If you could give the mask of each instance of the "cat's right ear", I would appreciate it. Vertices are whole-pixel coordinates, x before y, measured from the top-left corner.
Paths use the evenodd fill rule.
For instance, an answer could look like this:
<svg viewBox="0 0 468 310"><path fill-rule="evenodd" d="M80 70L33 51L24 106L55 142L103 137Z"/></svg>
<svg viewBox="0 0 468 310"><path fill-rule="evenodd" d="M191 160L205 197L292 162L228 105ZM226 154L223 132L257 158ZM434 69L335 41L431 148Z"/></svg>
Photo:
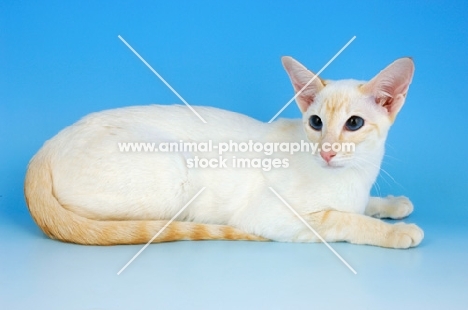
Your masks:
<svg viewBox="0 0 468 310"><path fill-rule="evenodd" d="M293 86L296 94L299 93L296 98L297 104L303 114L314 101L317 93L324 88L324 86L320 78L310 71L297 61L291 57L285 55L282 59L282 63L289 76Z"/></svg>

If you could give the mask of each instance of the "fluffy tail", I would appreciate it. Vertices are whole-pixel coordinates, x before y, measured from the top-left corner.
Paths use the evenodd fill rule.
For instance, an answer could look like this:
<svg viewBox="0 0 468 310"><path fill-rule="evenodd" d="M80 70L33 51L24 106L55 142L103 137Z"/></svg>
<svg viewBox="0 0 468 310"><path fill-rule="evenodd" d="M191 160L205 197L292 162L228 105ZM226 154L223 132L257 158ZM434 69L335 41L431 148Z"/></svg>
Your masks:
<svg viewBox="0 0 468 310"><path fill-rule="evenodd" d="M30 161L25 181L25 197L30 212L37 225L51 238L66 242L91 245L141 244L147 243L168 221L164 220L152 221L104 221L89 219L74 213L64 208L55 197L49 160L43 149ZM250 240L263 241L267 239L247 233L233 227L224 225L213 225L188 222L178 222L174 221L152 242L164 242L180 240L208 240L212 239L233 240Z"/></svg>

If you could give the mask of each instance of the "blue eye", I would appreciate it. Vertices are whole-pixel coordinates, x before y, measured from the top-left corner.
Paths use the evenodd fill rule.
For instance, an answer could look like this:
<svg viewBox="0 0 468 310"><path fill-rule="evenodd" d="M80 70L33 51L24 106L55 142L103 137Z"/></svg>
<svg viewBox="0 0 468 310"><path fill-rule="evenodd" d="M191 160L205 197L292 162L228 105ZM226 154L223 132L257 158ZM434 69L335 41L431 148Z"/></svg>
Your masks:
<svg viewBox="0 0 468 310"><path fill-rule="evenodd" d="M315 130L319 131L321 130L323 125L321 120L319 116L315 115L312 115L309 119L309 125Z"/></svg>
<svg viewBox="0 0 468 310"><path fill-rule="evenodd" d="M355 131L363 127L364 123L364 119L358 116L351 116L347 121L345 125L345 128L350 131Z"/></svg>

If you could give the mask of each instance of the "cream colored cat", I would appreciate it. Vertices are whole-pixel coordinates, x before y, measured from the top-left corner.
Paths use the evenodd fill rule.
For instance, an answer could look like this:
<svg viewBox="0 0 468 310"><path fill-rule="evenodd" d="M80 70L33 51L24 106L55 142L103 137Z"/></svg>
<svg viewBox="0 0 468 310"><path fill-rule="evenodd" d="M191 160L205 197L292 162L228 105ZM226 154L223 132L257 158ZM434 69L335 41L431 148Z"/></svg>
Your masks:
<svg viewBox="0 0 468 310"><path fill-rule="evenodd" d="M397 60L368 82L351 80L325 81L317 78L300 93L296 100L303 115L302 120L280 120L269 124L235 113L208 107L194 107L207 123L203 123L185 106L164 106L156 105L115 109L92 114L64 130L45 144L30 162L25 182L25 195L30 212L38 225L51 238L74 243L104 245L146 243L202 188L207 187L155 241L218 239L267 240L290 242L315 242L320 240L268 189L273 188L327 241L340 241L397 248L416 247L423 238L423 231L414 224L389 224L377 218L404 218L412 212L413 206L406 197L369 198L370 190L379 172L388 130L402 106L413 76L414 67L411 58ZM188 168L187 161L196 157L215 158L218 152L120 152L118 145L125 142L205 142L212 139L213 144L230 141L284 142L311 141L322 146L326 143L355 142L355 152L320 152L276 153L271 156L286 161L288 165L266 171L258 168ZM283 62L297 94L315 75L290 57L283 57ZM266 154L231 152L222 155L231 160L233 156L268 158Z"/></svg>

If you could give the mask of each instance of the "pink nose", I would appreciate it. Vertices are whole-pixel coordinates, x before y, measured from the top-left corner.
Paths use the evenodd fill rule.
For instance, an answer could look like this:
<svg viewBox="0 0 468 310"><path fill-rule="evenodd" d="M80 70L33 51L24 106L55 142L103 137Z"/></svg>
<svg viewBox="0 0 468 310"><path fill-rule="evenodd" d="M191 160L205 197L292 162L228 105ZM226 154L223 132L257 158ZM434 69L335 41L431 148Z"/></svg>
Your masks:
<svg viewBox="0 0 468 310"><path fill-rule="evenodd" d="M320 151L320 154L323 159L328 163L332 160L332 158L336 156L337 153L333 151L329 150L331 151L326 152L324 151Z"/></svg>

